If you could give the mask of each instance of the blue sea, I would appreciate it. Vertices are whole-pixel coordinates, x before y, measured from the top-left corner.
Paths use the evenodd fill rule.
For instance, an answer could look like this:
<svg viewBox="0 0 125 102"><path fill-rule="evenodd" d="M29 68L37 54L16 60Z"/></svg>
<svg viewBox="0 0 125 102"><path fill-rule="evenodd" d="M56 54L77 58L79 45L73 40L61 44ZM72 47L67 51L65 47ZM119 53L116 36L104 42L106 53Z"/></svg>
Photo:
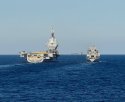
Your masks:
<svg viewBox="0 0 125 102"><path fill-rule="evenodd" d="M32 64L28 63L22 58L16 55L1 55L0 58L0 102L125 102L125 55L102 55L100 61L98 62L91 63L86 61L86 59L85 55L81 56L82 55L63 55L59 56L57 60L49 62L47 62L36 64Z"/></svg>

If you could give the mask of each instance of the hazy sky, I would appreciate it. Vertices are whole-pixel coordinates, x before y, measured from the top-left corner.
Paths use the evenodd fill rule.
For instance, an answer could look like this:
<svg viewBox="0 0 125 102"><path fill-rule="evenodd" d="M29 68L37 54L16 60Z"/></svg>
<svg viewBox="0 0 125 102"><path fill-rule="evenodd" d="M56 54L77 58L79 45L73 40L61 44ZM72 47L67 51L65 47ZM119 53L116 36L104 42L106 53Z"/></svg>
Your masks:
<svg viewBox="0 0 125 102"><path fill-rule="evenodd" d="M1 0L0 3L0 54L18 54L19 51L24 50L29 51L33 51L46 50L46 44L50 35L51 25L55 25L54 26L56 37L59 43L59 49L60 53L79 53L81 52L86 53L87 48L93 44L95 44L102 54L125 54L125 45L124 47L125 41L125 0Z"/></svg>

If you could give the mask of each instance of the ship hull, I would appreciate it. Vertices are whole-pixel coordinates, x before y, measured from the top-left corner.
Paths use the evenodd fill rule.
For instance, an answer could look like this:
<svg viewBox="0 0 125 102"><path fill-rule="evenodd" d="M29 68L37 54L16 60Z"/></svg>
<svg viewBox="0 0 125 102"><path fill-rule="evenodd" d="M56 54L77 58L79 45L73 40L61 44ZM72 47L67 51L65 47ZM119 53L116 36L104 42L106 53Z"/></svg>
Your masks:
<svg viewBox="0 0 125 102"><path fill-rule="evenodd" d="M59 56L56 54L52 54L52 56L48 56L51 54L27 54L26 59L29 63L37 63L48 62L53 60L57 58Z"/></svg>
<svg viewBox="0 0 125 102"><path fill-rule="evenodd" d="M87 54L87 60L90 62L98 62L100 57L100 55L96 54L98 55L94 54Z"/></svg>
<svg viewBox="0 0 125 102"><path fill-rule="evenodd" d="M86 60L89 62L98 62L99 60L100 59L96 59L90 58Z"/></svg>
<svg viewBox="0 0 125 102"><path fill-rule="evenodd" d="M44 57L42 56L27 56L27 61L30 63L42 63L44 61Z"/></svg>

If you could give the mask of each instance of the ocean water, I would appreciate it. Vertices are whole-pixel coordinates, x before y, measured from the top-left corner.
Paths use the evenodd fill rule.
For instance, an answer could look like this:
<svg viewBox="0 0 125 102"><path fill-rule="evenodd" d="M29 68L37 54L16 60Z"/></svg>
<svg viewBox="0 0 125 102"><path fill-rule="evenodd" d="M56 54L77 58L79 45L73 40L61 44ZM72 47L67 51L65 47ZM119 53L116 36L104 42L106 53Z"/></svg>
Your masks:
<svg viewBox="0 0 125 102"><path fill-rule="evenodd" d="M56 61L40 63L41 64L32 64L25 62L25 60L15 55L1 55L0 58L0 102L125 102L125 55L102 55L100 61L98 62L92 63L86 62L86 58L85 56L75 55L61 55Z"/></svg>

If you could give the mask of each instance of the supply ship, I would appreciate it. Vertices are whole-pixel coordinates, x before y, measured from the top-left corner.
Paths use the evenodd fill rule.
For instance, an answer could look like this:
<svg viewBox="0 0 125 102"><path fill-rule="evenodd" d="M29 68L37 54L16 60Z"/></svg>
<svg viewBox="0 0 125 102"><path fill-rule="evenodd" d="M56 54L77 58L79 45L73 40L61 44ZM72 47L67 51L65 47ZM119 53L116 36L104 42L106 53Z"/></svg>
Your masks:
<svg viewBox="0 0 125 102"><path fill-rule="evenodd" d="M88 61L93 62L98 61L100 57L100 53L99 52L96 48L95 46L91 47L87 50L87 56L86 56Z"/></svg>

